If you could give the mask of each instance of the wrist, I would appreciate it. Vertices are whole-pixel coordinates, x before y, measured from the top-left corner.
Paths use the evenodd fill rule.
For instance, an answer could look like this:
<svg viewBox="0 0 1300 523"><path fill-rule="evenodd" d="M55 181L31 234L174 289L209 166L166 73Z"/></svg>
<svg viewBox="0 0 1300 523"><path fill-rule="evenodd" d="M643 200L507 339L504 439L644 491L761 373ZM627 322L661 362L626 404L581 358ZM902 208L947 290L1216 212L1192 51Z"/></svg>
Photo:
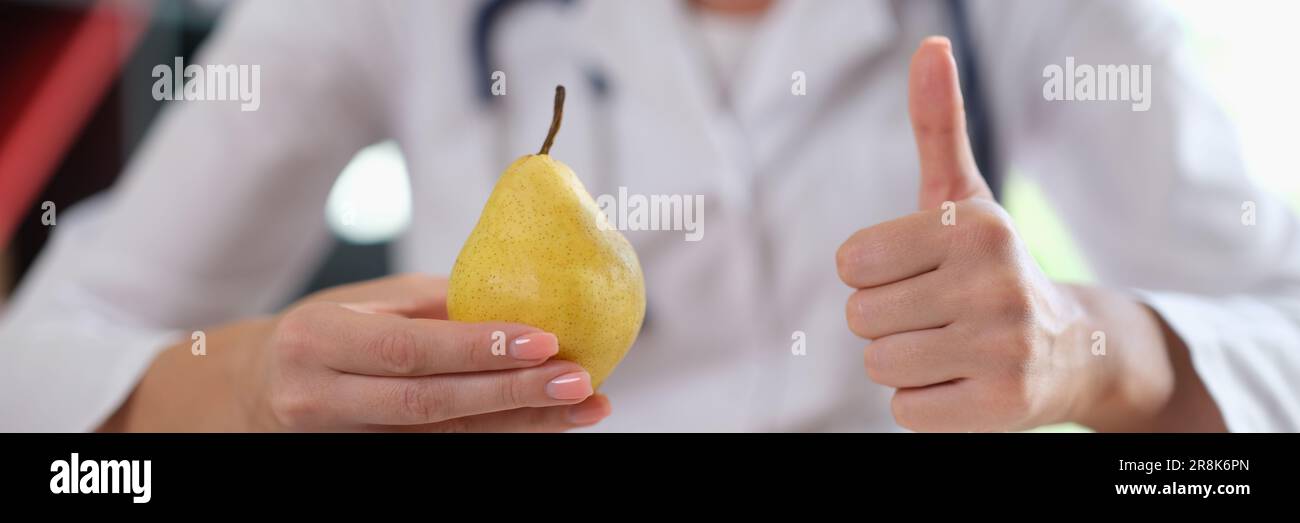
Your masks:
<svg viewBox="0 0 1300 523"><path fill-rule="evenodd" d="M99 430L106 431L161 432L207 431L212 432L262 430L253 407L262 386L258 383L255 359L262 346L269 321L256 319L204 331L204 354L193 354L191 338L187 338L159 352L127 399Z"/></svg>
<svg viewBox="0 0 1300 523"><path fill-rule="evenodd" d="M1103 288L1078 285L1061 285L1075 299L1083 311L1073 339L1076 346L1072 348L1085 362L1079 366L1083 390L1068 419L1099 431L1124 430L1142 430L1147 421L1157 416L1168 402L1173 392L1174 375L1158 316L1150 308L1126 295Z"/></svg>
<svg viewBox="0 0 1300 523"><path fill-rule="evenodd" d="M275 318L267 317L244 321L236 327L238 334L231 341L232 357L228 358L225 366L226 382L230 384L228 399L234 430L243 431L268 432L280 429L268 403L269 391L267 387L269 379L265 357L266 345L274 329Z"/></svg>

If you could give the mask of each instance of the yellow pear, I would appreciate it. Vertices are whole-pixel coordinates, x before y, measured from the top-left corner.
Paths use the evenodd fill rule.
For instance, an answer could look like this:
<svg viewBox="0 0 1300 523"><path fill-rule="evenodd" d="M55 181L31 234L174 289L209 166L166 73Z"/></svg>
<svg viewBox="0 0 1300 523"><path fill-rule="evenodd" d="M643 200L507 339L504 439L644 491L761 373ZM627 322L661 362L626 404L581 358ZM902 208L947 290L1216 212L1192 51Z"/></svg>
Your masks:
<svg viewBox="0 0 1300 523"><path fill-rule="evenodd" d="M515 160L498 180L475 227L460 252L451 273L447 306L451 320L466 322L503 321L530 325L557 335L560 348L557 357L578 363L590 373L594 387L598 387L618 364L638 336L645 312L644 278L636 254L628 241L608 224L607 219L570 167L548 155L562 118L564 90L560 85L556 91L553 121L540 153Z"/></svg>

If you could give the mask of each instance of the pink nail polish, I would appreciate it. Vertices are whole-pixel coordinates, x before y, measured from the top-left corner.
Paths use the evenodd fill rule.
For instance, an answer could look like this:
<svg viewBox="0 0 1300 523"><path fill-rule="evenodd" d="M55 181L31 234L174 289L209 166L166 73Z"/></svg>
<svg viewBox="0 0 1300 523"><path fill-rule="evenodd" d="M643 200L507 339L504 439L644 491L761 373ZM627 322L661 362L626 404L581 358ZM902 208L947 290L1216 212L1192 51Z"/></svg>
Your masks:
<svg viewBox="0 0 1300 523"><path fill-rule="evenodd" d="M508 350L511 358L522 360L537 360L547 358L554 355L558 352L558 341L554 334L547 333L532 333L518 337L512 341Z"/></svg>
<svg viewBox="0 0 1300 523"><path fill-rule="evenodd" d="M586 371L578 371L559 376L551 380L546 386L546 392L549 397L559 400L570 400L586 398L593 393L590 376Z"/></svg>

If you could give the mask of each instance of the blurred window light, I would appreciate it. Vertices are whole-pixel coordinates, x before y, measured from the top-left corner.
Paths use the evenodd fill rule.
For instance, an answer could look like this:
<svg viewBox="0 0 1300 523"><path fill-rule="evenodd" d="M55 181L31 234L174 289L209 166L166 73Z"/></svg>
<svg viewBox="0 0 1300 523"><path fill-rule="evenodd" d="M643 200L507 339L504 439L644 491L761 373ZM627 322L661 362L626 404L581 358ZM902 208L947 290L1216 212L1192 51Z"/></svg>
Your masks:
<svg viewBox="0 0 1300 523"><path fill-rule="evenodd" d="M1187 34L1193 55L1213 95L1232 120L1240 142L1247 171L1262 187L1281 193L1295 209L1300 210L1300 180L1291 157L1295 139L1294 126L1300 119L1300 96L1295 95L1294 86L1300 85L1300 69L1291 66L1294 45L1288 43L1296 19L1300 19L1300 2L1269 0L1179 0L1166 2L1178 15ZM1049 276L1062 281L1091 282L1095 279L1081 251L1069 236L1067 228L1035 183L1015 173L1008 178L1004 193L1004 201L1032 253Z"/></svg>
<svg viewBox="0 0 1300 523"><path fill-rule="evenodd" d="M1214 94L1236 124L1247 168L1253 177L1266 187L1286 193L1294 206L1300 209L1300 180L1292 159L1295 146L1295 122L1300 121L1300 96L1296 95L1295 86L1300 85L1300 69L1293 66L1295 45L1292 41L1296 22L1300 17L1300 2L1271 0L1180 0L1167 2L1181 17L1191 44Z"/></svg>
<svg viewBox="0 0 1300 523"><path fill-rule="evenodd" d="M345 167L332 188L325 209L327 222L334 233L345 241L358 244L381 243L395 239L407 229L411 220L411 192L405 160L396 142L390 141L372 145L360 151Z"/></svg>
<svg viewBox="0 0 1300 523"><path fill-rule="evenodd" d="M1295 146L1294 122L1300 121L1300 96L1296 96L1293 86L1300 85L1300 69L1292 66L1294 45L1290 43L1296 19L1300 19L1300 2L1277 0L1167 0L1167 4L1180 16L1199 66L1213 94L1235 124L1248 173L1264 187L1286 193L1293 208L1300 210L1300 180L1289 154ZM1025 177L1012 175L1005 188L1005 202L1030 250L1048 275L1054 279L1075 282L1093 282L1095 278L1064 224L1036 185ZM1089 431L1084 427L1073 424L1059 424L1036 428L1032 432L1070 432Z"/></svg>

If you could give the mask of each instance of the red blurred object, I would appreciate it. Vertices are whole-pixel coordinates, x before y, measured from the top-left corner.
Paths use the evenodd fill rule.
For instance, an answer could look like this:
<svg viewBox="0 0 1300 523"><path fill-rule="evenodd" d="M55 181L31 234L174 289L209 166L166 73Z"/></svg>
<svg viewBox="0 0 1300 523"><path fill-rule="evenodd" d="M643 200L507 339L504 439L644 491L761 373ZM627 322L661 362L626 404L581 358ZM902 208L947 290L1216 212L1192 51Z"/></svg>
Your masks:
<svg viewBox="0 0 1300 523"><path fill-rule="evenodd" d="M15 13L0 20L0 31L6 41L3 49L17 50L0 59L0 101L0 245L8 245L15 228L33 204L63 156L112 84L148 23L151 3L116 0L98 0L88 8L76 10L33 6L5 7Z"/></svg>

